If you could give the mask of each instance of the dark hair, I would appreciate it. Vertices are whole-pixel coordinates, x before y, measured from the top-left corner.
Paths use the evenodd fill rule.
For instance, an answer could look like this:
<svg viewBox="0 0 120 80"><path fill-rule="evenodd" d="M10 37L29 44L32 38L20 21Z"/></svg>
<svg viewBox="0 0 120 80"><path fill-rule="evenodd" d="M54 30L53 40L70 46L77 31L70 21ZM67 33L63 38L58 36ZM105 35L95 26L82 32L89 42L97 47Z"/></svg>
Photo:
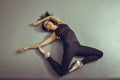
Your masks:
<svg viewBox="0 0 120 80"><path fill-rule="evenodd" d="M49 16L53 16L53 14L50 14L48 11L45 13L41 16L39 17L41 18L37 20L42 20L44 18ZM44 21L41 25L42 30L44 31L48 31L47 29L44 25ZM51 20L48 21L50 21L54 24L56 25L57 23L55 21ZM53 32L53 30L51 30L48 32Z"/></svg>

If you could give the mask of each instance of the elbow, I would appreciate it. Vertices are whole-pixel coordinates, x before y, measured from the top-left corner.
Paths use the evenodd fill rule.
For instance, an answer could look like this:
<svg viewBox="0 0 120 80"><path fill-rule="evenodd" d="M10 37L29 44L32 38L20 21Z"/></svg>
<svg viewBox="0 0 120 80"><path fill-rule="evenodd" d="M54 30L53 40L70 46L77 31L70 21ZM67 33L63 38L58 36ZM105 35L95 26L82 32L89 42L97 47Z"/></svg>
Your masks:
<svg viewBox="0 0 120 80"><path fill-rule="evenodd" d="M52 18L53 20L53 16L49 16L50 21Z"/></svg>

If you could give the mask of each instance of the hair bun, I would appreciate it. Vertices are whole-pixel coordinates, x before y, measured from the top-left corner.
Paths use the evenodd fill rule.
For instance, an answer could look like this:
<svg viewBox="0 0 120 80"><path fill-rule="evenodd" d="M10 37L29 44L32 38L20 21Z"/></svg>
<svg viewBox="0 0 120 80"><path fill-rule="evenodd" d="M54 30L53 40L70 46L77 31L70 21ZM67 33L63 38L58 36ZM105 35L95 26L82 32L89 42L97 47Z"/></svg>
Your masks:
<svg viewBox="0 0 120 80"><path fill-rule="evenodd" d="M44 18L49 16L53 16L53 14L51 14L47 11L42 15L41 14L40 19L37 20L40 20Z"/></svg>

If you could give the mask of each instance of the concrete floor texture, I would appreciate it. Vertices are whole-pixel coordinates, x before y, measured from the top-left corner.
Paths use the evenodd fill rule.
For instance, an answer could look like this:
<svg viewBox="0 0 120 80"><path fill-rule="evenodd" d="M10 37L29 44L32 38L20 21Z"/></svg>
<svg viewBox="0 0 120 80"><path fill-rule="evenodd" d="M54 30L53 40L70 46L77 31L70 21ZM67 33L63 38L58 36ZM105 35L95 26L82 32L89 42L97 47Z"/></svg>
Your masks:
<svg viewBox="0 0 120 80"><path fill-rule="evenodd" d="M0 0L0 79L16 79L33 80L37 79L42 80L65 80L69 79L71 80L88 79L86 80L93 79L91 80L98 79L120 79L120 51L119 53L120 47L120 0ZM37 49L34 49L26 51L21 54L17 54L17 50L22 47L29 45L38 43L47 38L50 34L42 31L39 27L34 27L30 26L31 23L39 18L39 16L46 12L47 11L48 11L52 13L57 17L62 20L71 27L74 32L75 32L77 37L82 45L93 47L99 49L103 51L104 55L102 58L97 61L88 64L84 66L84 67L62 77L59 77L48 62L42 56ZM44 47L44 49L48 50L51 52L51 56L59 63L61 63L62 57L62 44L60 41L56 41L51 44ZM78 59L80 58L75 58L72 60Z"/></svg>

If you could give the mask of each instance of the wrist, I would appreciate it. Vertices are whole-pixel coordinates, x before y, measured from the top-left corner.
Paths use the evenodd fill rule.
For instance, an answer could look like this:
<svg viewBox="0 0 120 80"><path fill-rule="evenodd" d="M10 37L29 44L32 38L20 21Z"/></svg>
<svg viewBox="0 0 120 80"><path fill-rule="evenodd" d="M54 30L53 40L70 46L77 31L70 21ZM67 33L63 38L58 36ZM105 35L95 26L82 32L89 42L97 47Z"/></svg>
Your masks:
<svg viewBox="0 0 120 80"><path fill-rule="evenodd" d="M35 22L33 22L32 25L35 26L39 25L39 22L37 21Z"/></svg>

